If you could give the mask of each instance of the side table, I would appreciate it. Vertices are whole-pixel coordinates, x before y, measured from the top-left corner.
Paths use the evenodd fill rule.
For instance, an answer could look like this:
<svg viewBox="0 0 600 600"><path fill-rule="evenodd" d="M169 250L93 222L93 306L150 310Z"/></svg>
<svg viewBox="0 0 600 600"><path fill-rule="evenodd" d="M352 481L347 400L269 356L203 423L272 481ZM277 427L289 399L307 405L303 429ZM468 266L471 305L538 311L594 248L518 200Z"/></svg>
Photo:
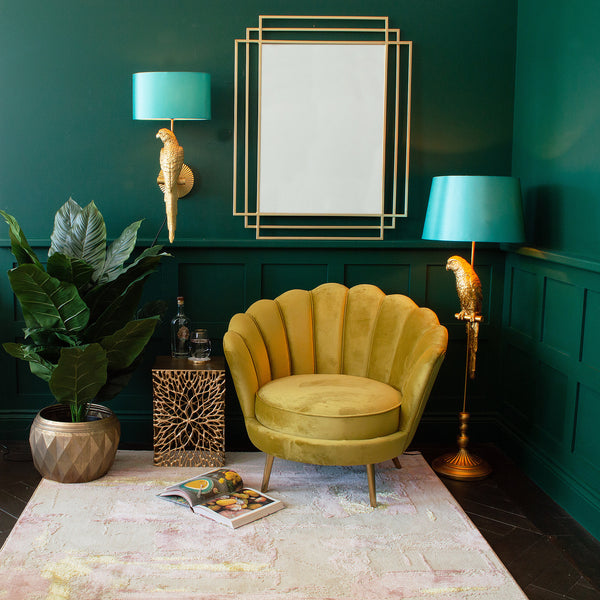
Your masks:
<svg viewBox="0 0 600 600"><path fill-rule="evenodd" d="M193 361L183 358L173 358L166 356L158 356L152 369L153 401L153 426L154 464L158 466L223 466L225 462L224 428L225 424L224 410L225 392L225 364L224 357L212 357L209 361L201 362Z"/></svg>

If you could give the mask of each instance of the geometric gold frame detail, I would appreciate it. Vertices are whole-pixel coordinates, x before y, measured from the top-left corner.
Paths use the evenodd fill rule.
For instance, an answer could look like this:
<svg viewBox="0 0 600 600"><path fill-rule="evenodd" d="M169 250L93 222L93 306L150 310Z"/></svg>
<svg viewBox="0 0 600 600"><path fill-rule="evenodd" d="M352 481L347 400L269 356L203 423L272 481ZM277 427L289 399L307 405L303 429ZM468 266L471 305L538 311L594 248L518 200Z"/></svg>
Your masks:
<svg viewBox="0 0 600 600"><path fill-rule="evenodd" d="M235 39L234 97L233 215L243 217L245 228L256 230L256 239L384 240L384 230L395 228L397 219L407 216L408 208L412 58L412 41L400 40L400 30L389 27L388 17L343 16L294 16L260 15L258 27L247 27L245 39ZM260 113L263 99L263 80L267 81L263 68L264 48L281 47L285 45L323 47L335 45L346 47L382 47L382 127L380 147L373 146L377 159L374 163L375 183L371 201L364 210L350 210L344 205L343 194L319 211L265 210L261 205L266 205L265 161L260 159L268 154L262 138L267 139L264 116ZM318 144L321 136L312 136L303 147L293 147L294 156L305 156L313 151L312 144ZM359 151L362 143L347 145ZM281 202L285 203L286 193L282 187ZM352 126L353 117L344 121Z"/></svg>

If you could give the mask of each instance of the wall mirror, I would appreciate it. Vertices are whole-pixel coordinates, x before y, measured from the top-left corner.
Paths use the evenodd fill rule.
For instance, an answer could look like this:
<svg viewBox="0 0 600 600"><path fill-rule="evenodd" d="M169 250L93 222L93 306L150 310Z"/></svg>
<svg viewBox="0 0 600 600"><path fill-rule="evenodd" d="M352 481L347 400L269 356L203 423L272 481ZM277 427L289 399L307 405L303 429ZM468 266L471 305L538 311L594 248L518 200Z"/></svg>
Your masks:
<svg viewBox="0 0 600 600"><path fill-rule="evenodd" d="M408 194L412 43L400 39L400 30L389 28L387 17L350 17L260 16L258 27L246 28L246 39L235 40L234 215L243 216L245 227L255 229L257 239L384 239L384 230L396 227L396 218L407 216Z"/></svg>

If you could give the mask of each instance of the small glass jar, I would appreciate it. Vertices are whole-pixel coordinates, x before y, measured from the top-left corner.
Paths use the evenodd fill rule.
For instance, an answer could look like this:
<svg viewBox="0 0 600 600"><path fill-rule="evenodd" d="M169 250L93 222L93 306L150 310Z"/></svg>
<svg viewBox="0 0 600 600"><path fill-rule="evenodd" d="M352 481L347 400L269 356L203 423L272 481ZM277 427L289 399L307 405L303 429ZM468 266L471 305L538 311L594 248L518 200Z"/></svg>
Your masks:
<svg viewBox="0 0 600 600"><path fill-rule="evenodd" d="M190 339L190 354L189 359L195 361L207 361L210 359L211 349L211 342L206 329L197 329L192 332Z"/></svg>

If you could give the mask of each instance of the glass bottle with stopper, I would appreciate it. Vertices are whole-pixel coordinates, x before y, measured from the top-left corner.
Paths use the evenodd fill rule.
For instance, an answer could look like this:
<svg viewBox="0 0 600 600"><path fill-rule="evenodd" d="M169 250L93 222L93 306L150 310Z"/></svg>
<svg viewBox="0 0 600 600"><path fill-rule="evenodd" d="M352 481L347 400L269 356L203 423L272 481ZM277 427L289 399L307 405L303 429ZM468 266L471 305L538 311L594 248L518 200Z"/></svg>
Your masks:
<svg viewBox="0 0 600 600"><path fill-rule="evenodd" d="M190 344L190 321L184 312L184 297L177 297L177 314L171 321L171 356L174 358L186 358L189 356Z"/></svg>

